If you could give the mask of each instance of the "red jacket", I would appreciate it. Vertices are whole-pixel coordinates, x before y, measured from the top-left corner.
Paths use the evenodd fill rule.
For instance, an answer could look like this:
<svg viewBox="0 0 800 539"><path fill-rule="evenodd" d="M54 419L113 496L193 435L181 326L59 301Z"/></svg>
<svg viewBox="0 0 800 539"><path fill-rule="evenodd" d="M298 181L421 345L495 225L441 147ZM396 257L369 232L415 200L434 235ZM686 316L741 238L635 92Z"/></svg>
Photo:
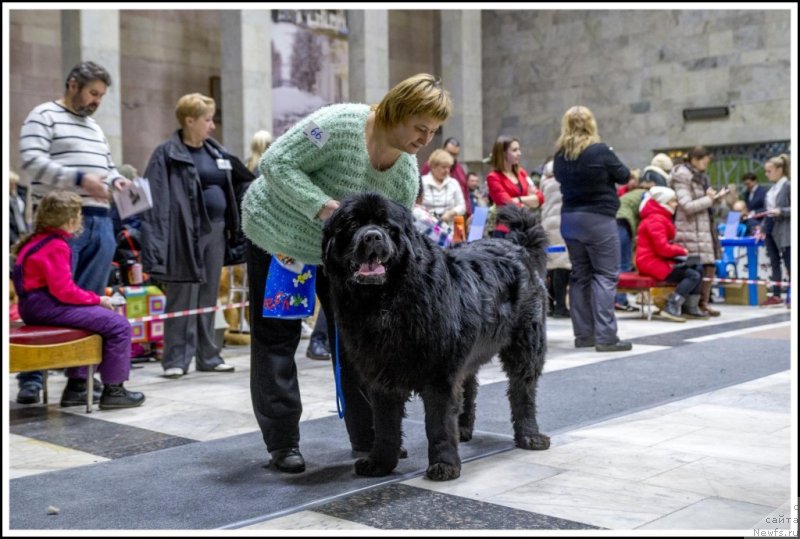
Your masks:
<svg viewBox="0 0 800 539"><path fill-rule="evenodd" d="M524 208L524 204L517 202L516 197L528 195L529 191L526 171L521 167L519 167L517 176L519 185L512 183L504 173L494 170L487 176L486 180L489 191L489 195L493 202L497 207L501 207L511 203ZM539 201L539 206L543 205L544 199L542 191L537 191L536 194Z"/></svg>
<svg viewBox="0 0 800 539"><path fill-rule="evenodd" d="M664 280L671 272L675 265L673 257L687 255L686 248L670 243L675 238L676 230L672 220L672 214L654 199L648 199L640 213L641 220L638 229L635 261L637 270L639 274L650 276L659 280Z"/></svg>
<svg viewBox="0 0 800 539"><path fill-rule="evenodd" d="M62 229L48 229L43 233L35 235L23 248L17 257L17 261L22 261L25 256L23 268L23 287L26 292L40 288L46 288L51 295L64 304L79 305L97 305L100 301L99 296L93 292L82 289L72 280L71 265L71 249L66 240L72 236ZM26 253L43 239L52 234L58 234L59 238L52 240L32 255L25 257Z"/></svg>

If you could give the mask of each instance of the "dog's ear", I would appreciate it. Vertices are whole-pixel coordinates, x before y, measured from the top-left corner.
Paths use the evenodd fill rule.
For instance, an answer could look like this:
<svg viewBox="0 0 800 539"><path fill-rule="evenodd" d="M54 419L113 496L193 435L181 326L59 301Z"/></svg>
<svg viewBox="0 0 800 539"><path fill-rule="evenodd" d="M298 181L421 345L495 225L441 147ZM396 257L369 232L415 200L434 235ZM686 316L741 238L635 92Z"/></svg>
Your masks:
<svg viewBox="0 0 800 539"><path fill-rule="evenodd" d="M333 249L335 244L335 240L334 236L330 235L331 236L327 237L323 243L323 255L322 260L324 266L327 262L330 258Z"/></svg>
<svg viewBox="0 0 800 539"><path fill-rule="evenodd" d="M413 247L412 243L408 234L404 233L402 236L403 242L404 242L409 253L409 255L412 259L416 259L416 254Z"/></svg>

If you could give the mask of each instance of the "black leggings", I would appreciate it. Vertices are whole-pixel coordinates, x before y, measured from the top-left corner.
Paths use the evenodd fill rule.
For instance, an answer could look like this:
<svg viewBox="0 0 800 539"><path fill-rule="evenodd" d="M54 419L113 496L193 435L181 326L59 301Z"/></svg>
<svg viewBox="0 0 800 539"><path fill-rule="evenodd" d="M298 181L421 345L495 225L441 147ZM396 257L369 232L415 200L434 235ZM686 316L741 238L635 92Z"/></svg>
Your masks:
<svg viewBox="0 0 800 539"><path fill-rule="evenodd" d="M703 274L702 270L692 267L677 264L670 274L666 277L666 281L672 283L677 283L675 293L685 297L692 295L699 294L702 282Z"/></svg>

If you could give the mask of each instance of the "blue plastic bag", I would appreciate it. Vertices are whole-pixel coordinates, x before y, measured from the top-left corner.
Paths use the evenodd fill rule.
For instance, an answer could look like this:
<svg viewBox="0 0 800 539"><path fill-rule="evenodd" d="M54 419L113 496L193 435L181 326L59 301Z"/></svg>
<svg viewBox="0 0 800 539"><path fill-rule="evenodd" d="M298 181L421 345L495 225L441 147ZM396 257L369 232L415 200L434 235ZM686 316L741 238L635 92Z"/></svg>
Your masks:
<svg viewBox="0 0 800 539"><path fill-rule="evenodd" d="M270 318L297 319L306 318L313 315L315 306L315 280L317 267L313 265L305 265L280 255L274 255L269 268L265 288L262 316Z"/></svg>

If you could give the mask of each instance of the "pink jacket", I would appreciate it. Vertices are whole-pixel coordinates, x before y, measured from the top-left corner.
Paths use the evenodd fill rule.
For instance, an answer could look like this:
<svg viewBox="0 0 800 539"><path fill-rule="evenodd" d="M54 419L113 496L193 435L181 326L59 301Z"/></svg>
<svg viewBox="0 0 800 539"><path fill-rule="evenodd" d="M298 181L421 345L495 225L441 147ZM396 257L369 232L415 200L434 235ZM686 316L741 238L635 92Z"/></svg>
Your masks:
<svg viewBox="0 0 800 539"><path fill-rule="evenodd" d="M35 235L23 248L16 259L21 262L28 251L46 237L52 234L56 234L60 237L50 241L43 247L33 254L24 259L23 272L23 289L27 292L40 288L46 288L51 295L64 304L81 305L96 305L100 303L100 297L93 292L82 289L73 281L71 271L71 250L67 240L72 235L61 229L47 229L44 233Z"/></svg>

